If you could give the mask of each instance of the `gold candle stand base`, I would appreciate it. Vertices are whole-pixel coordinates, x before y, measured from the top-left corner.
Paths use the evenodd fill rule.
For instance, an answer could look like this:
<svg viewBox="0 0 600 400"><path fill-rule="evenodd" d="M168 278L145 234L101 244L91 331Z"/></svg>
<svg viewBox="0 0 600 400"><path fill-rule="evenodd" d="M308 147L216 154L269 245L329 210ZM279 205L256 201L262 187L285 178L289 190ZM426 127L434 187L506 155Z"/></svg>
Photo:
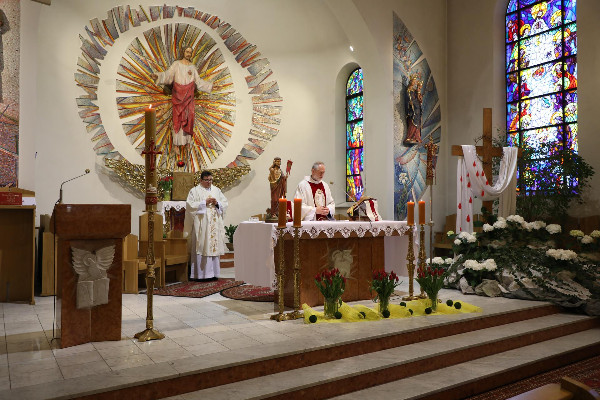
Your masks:
<svg viewBox="0 0 600 400"><path fill-rule="evenodd" d="M136 334L134 336L139 342L143 342L151 340L158 340L162 339L166 336L157 330L158 329L153 328L148 328L143 331Z"/></svg>

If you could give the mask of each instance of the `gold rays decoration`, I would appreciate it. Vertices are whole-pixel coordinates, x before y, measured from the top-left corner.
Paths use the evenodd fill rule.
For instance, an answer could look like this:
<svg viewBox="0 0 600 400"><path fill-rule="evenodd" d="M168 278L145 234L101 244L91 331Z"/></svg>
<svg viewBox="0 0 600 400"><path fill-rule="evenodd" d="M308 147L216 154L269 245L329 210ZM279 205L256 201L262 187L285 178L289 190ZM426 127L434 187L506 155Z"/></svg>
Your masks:
<svg viewBox="0 0 600 400"><path fill-rule="evenodd" d="M133 164L124 159L118 160L106 158L105 161L105 166L113 170L114 173L137 192L142 193L146 193L145 182L145 166L141 165ZM239 166L230 168L208 169L212 174L213 178L213 184L223 190L232 186L242 177L251 171L249 166ZM164 177L172 176L172 171L164 168L157 168L157 181L161 181ZM197 186L200 182L201 171L194 172L194 186ZM162 196L162 187L159 185L157 194L160 199Z"/></svg>
<svg viewBox="0 0 600 400"><path fill-rule="evenodd" d="M250 170L249 162L259 157L272 139L278 134L283 100L269 60L261 54L257 46L248 40L228 22L217 16L189 7L164 4L135 8L128 5L111 7L102 17L92 19L79 36L81 51L74 76L76 84L82 91L76 99L80 117L85 124L96 154L104 159L105 166L120 176L124 187L137 191L138 170L141 166L130 163L114 145L123 146L123 141L112 125L105 127L98 96L99 86L105 84L106 57L122 35L135 30L141 31L129 44L117 68L117 81L115 97L124 135L139 154L144 142L144 109L150 105L157 109L157 145L162 154L158 160L160 170L169 171L179 170L195 172L215 161L222 153L232 136L235 119L236 98L243 92L251 98L244 105L250 107L252 116L250 128L234 159L225 161L227 167L215 170L228 176L242 177ZM169 88L156 85L150 75L165 70L180 56L179 50L186 45L193 48L193 60L201 77L214 83L214 88L211 94L197 94L195 101L196 106L194 139L188 154L183 154L179 160L175 157L172 142L171 101ZM237 88L235 97L229 68L243 75L247 88ZM186 168L174 168L182 159L186 159ZM220 50L229 52L227 65ZM146 23L154 25L149 29L141 30ZM232 174L226 170L242 167ZM112 71L107 71L112 80Z"/></svg>
<svg viewBox="0 0 600 400"><path fill-rule="evenodd" d="M234 124L234 110L235 102L232 79L229 70L224 64L224 58L213 39L198 28L184 23L175 23L153 28L144 32L143 39L138 37L128 47L118 69L117 92L123 96L116 98L120 118L124 119L123 128L127 137L139 153L144 149L144 110L150 106L157 110L157 149L163 153L157 157L157 163L161 168L193 172L201 170L216 160L231 137L231 128ZM195 100L195 117L193 142L189 147L189 154L176 155L172 142L173 130L171 97L170 88L157 85L150 75L166 71L173 62L181 57L182 50L188 46L193 48L192 61L196 66L201 78L214 83L213 90L210 94L196 92ZM185 161L184 165L178 167L177 161Z"/></svg>

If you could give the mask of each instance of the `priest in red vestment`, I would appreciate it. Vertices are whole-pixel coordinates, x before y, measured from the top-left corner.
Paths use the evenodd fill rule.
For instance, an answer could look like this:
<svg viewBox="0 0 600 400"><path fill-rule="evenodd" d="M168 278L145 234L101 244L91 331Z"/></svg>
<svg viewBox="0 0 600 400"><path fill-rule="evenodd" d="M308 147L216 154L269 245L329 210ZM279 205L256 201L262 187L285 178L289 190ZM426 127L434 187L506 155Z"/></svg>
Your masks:
<svg viewBox="0 0 600 400"><path fill-rule="evenodd" d="M298 185L296 190L295 197L302 199L302 219L306 221L313 221L334 220L333 216L335 213L335 203L329 187L327 183L322 180L325 173L325 166L323 162L318 161L313 164L310 176L306 176Z"/></svg>

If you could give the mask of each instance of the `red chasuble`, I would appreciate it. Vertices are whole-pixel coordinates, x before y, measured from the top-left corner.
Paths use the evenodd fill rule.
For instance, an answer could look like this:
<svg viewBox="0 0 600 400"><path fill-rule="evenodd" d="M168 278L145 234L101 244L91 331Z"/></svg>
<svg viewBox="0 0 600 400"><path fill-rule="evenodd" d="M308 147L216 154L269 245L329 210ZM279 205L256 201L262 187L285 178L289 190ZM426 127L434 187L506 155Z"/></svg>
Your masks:
<svg viewBox="0 0 600 400"><path fill-rule="evenodd" d="M178 133L181 128L186 135L193 135L195 110L194 93L196 86L195 82L191 82L186 85L181 85L173 82L172 102L173 108L173 125L174 133Z"/></svg>
<svg viewBox="0 0 600 400"><path fill-rule="evenodd" d="M310 185L313 197L313 200L316 206L318 207L318 206L315 200L315 194L316 194L318 190L320 190L322 194L324 199L324 203L323 206L327 206L327 201L326 194L324 186L322 182L316 183L315 183L308 181L309 185ZM327 216L326 215L322 215L316 214L316 220L318 221L327 220Z"/></svg>

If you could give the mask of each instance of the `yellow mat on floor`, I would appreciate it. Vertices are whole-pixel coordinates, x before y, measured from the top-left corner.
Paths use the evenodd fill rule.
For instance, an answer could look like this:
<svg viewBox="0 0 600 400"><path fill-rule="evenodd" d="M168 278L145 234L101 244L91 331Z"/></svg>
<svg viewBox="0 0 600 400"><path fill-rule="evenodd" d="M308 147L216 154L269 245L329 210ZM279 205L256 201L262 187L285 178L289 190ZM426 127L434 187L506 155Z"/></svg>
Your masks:
<svg viewBox="0 0 600 400"><path fill-rule="evenodd" d="M430 301L426 299L422 299L406 302L406 306L395 304L389 304L390 319L420 316L428 316L482 312L482 308L464 302L460 302L460 308L456 308L454 302L451 307L444 303L439 303L435 312L426 315L426 310L430 305ZM316 311L307 305L303 303L304 319L306 324L312 323L311 316L315 316L317 320L313 323L319 323L325 322L330 323L338 323L368 321L372 321L384 319L379 312L379 303L373 307L369 307L362 305L357 305L351 306L343 302L339 309L342 315L340 319L333 318L329 319L324 317L323 311Z"/></svg>

